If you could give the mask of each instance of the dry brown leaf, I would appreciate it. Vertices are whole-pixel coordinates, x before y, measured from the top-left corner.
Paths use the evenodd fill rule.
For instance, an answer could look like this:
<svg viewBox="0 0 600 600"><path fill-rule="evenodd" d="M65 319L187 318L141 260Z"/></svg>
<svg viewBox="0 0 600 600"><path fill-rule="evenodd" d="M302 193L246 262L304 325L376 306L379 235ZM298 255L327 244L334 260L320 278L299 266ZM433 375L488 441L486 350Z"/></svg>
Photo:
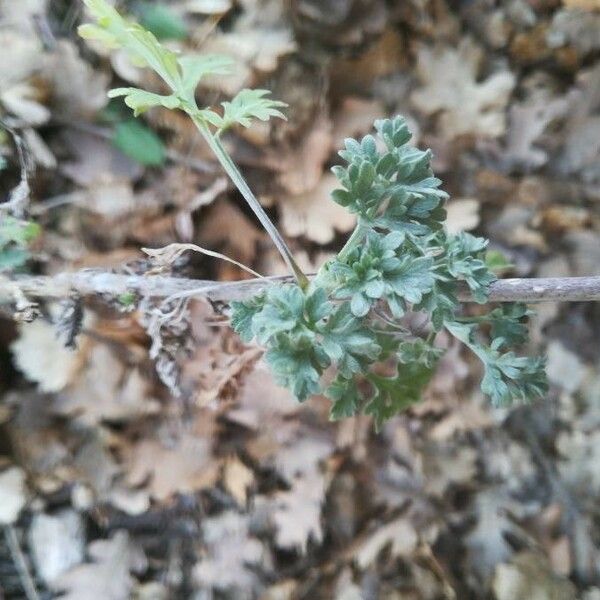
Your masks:
<svg viewBox="0 0 600 600"><path fill-rule="evenodd" d="M209 207L208 213L204 215L199 226L198 237L203 244L228 256L246 265L252 265L257 251L257 247L264 238L264 234L256 226L237 206L222 198L218 202ZM246 275L238 268L225 263L218 263L217 267L220 279L227 280L238 280Z"/></svg>
<svg viewBox="0 0 600 600"><path fill-rule="evenodd" d="M237 401L237 406L227 412L227 416L229 420L251 429L256 430L262 435L277 436L278 432L277 424L285 418L293 415L299 411L301 407L290 392L275 383L264 361L259 361L254 368L244 379Z"/></svg>
<svg viewBox="0 0 600 600"><path fill-rule="evenodd" d="M223 482L226 489L235 499L241 507L245 507L247 502L248 489L254 484L254 474L237 456L233 456L225 461L223 476Z"/></svg>
<svg viewBox="0 0 600 600"><path fill-rule="evenodd" d="M145 437L126 450L126 459L124 465L127 481L130 485L139 486L147 481L147 488L152 496L159 501L164 501L177 493L191 493L200 489L213 486L219 477L220 461L212 454L212 434L214 430L211 414L204 412L196 418L204 420L199 431L185 431L169 440L162 440L159 431L152 437Z"/></svg>
<svg viewBox="0 0 600 600"><path fill-rule="evenodd" d="M423 474L425 490L430 494L441 497L450 485L463 484L468 484L473 482L477 473L477 452L468 446L453 447L449 444L439 444L427 443L419 455L420 469Z"/></svg>
<svg viewBox="0 0 600 600"><path fill-rule="evenodd" d="M65 509L53 514L38 513L34 515L33 519L28 531L28 544L31 551L33 562L37 573L47 585L51 585L58 577L71 568L83 562L85 551L85 528L83 519L79 513L71 509Z"/></svg>
<svg viewBox="0 0 600 600"><path fill-rule="evenodd" d="M25 507L27 499L27 489L25 483L25 473L20 467L12 466L0 472L0 525L10 525L17 520L22 509Z"/></svg>
<svg viewBox="0 0 600 600"><path fill-rule="evenodd" d="M257 576L252 570L252 566L265 568L268 555L262 543L250 535L248 517L232 511L222 513L216 517L205 519L202 526L203 537L206 548L206 556L194 567L193 576L200 589L237 590L238 594L234 597L254 597L250 591L257 586L258 580ZM245 592L245 596L238 595Z"/></svg>
<svg viewBox="0 0 600 600"><path fill-rule="evenodd" d="M287 197L279 202L283 230L291 237L305 236L310 240L323 245L333 241L336 231L346 233L353 229L355 222L355 216L333 201L330 194L338 185L337 180L333 174L327 172L320 180L315 188L303 194Z"/></svg>
<svg viewBox="0 0 600 600"><path fill-rule="evenodd" d="M411 556L416 549L419 539L418 535L410 521L405 517L401 517L377 529L358 549L354 558L360 569L364 570L373 565L381 551L390 544L392 557L402 557L407 558Z"/></svg>
<svg viewBox="0 0 600 600"><path fill-rule="evenodd" d="M466 38L461 41L456 49L440 46L433 48L421 46L418 52L417 74L424 85L411 94L411 100L417 109L429 115L441 112L439 123L442 134L448 138L469 134L485 137L498 137L505 132L505 117L504 110L515 83L515 76L508 71L495 72L480 84L477 80L484 54L471 38Z"/></svg>
<svg viewBox="0 0 600 600"><path fill-rule="evenodd" d="M374 121L385 117L385 109L382 103L378 100L368 100L357 97L351 96L344 98L341 105L333 115L333 125L332 138L333 148L338 150L343 148L345 139L361 137L372 130Z"/></svg>
<svg viewBox="0 0 600 600"><path fill-rule="evenodd" d="M572 9L579 9L591 11L600 11L600 0L562 0L563 5L567 8Z"/></svg>
<svg viewBox="0 0 600 600"><path fill-rule="evenodd" d="M147 567L147 562L143 552L130 542L128 535L125 531L118 531L109 540L100 540L90 543L88 550L92 562L75 567L62 575L55 581L55 588L65 592L61 597L67 600L123 600L129 600L136 582L129 572L144 572Z"/></svg>
<svg viewBox="0 0 600 600"><path fill-rule="evenodd" d="M564 97L552 98L545 94L537 94L523 102L511 104L509 111L509 122L504 153L506 163L509 168L515 168L527 171L540 167L548 161L548 154L545 150L535 145L548 126L556 119L563 116L569 108L569 102L572 97L568 95Z"/></svg>
<svg viewBox="0 0 600 600"><path fill-rule="evenodd" d="M553 572L547 560L543 555L528 551L519 553L509 564L501 564L497 567L492 585L497 600L576 600L577 595L575 586L567 579L559 576Z"/></svg>
<svg viewBox="0 0 600 600"><path fill-rule="evenodd" d="M578 79L578 94L574 95L569 108L569 117L566 124L566 139L563 145L562 151L556 162L557 166L563 174L571 175L578 174L583 180L591 182L600 180L600 63L588 70L580 73Z"/></svg>
<svg viewBox="0 0 600 600"><path fill-rule="evenodd" d="M290 491L277 492L269 503L269 512L273 523L276 529L275 540L278 547L292 550L297 549L305 553L310 538L316 543L322 542L323 534L321 520L321 511L327 489L327 483L324 476L316 472L294 479Z"/></svg>
<svg viewBox="0 0 600 600"><path fill-rule="evenodd" d="M324 166L330 155L332 148L332 124L329 117L322 111L314 120L310 128L305 132L300 142L293 143L291 147L285 150L279 148L270 160L282 171L278 176L278 182L290 195L297 195L309 193L316 187L322 176Z"/></svg>
<svg viewBox="0 0 600 600"><path fill-rule="evenodd" d="M138 369L129 369L117 358L114 348L106 344L98 343L90 350L86 365L76 383L54 400L53 409L57 414L68 415L81 424L92 425L105 421L124 422L158 413L160 408L159 402L151 396L150 383L143 377Z"/></svg>
<svg viewBox="0 0 600 600"><path fill-rule="evenodd" d="M44 66L44 73L50 80L52 98L54 112L62 118L76 119L81 118L85 119L93 118L97 112L108 103L107 90L109 77L97 68L93 68L89 63L82 59L76 45L68 40L64 39L58 42L52 52L48 54Z"/></svg>
<svg viewBox="0 0 600 600"><path fill-rule="evenodd" d="M508 543L505 533L519 534L519 527L510 519L510 515L515 514L520 517L524 511L523 507L511 498L502 487L484 489L477 494L475 502L476 525L465 538L465 542L469 555L469 563L477 573L485 577L490 576L497 565L509 559L513 553L512 546Z"/></svg>
<svg viewBox="0 0 600 600"><path fill-rule="evenodd" d="M29 323L24 323L19 326L19 338L11 344L11 349L16 365L28 379L36 383L41 392L54 392L62 389L72 382L83 364L86 353L84 349L67 349L57 336L56 328L51 324L41 319Z"/></svg>
<svg viewBox="0 0 600 600"><path fill-rule="evenodd" d="M457 233L463 231L470 231L476 228L480 222L480 202L475 199L468 199L457 199L449 201L446 205L447 214L446 227L449 233Z"/></svg>
<svg viewBox="0 0 600 600"><path fill-rule="evenodd" d="M297 47L289 24L284 17L284 6L276 0L243 0L239 3L243 10L230 30L216 32L203 42L202 53L229 55L235 62L231 73L226 77L207 77L202 79L202 85L207 88L220 91L230 95L237 93L240 89L254 85L254 72L269 73L275 70L280 58L292 53Z"/></svg>

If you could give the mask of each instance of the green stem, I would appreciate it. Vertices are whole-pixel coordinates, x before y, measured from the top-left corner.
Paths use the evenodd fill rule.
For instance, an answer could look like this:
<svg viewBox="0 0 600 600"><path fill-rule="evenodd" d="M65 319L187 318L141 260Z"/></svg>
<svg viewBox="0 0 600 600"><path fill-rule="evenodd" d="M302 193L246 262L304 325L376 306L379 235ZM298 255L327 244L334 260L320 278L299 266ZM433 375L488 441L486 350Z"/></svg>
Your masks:
<svg viewBox="0 0 600 600"><path fill-rule="evenodd" d="M289 248L249 187L243 176L218 138L210 130L206 123L196 116L190 115L196 126L228 175L240 192L262 225L269 235L289 268L294 275L298 284L302 289L306 289L309 283L308 279L296 262Z"/></svg>
<svg viewBox="0 0 600 600"><path fill-rule="evenodd" d="M355 247L357 247L363 239L369 227L359 217L356 227L344 246L338 254L338 259L341 261L345 260Z"/></svg>

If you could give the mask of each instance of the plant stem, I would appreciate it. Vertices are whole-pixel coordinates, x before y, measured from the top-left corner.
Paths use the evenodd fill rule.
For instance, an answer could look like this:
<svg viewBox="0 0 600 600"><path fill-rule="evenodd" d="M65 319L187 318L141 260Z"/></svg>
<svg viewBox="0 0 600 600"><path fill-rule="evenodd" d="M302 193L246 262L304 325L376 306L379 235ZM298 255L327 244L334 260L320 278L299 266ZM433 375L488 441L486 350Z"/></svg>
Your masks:
<svg viewBox="0 0 600 600"><path fill-rule="evenodd" d="M245 300L264 289L270 284L291 282L291 277L269 277L232 282L224 282L168 277L157 275L132 275L120 274L94 269L84 269L79 271L58 273L50 276L22 276L11 279L0 273L0 303L14 303L16 298L25 304L28 298L66 298L73 291L83 296L107 295L116 297L127 292L134 292L142 297L165 298L185 292L190 296L207 297L215 301ZM600 276L586 277L511 279L500 279L491 284L489 302L573 302L600 301ZM463 302L474 302L468 286L462 285L457 296Z"/></svg>
<svg viewBox="0 0 600 600"><path fill-rule="evenodd" d="M203 120L191 114L191 118L224 169L244 198L272 240L302 289L306 289L309 283L308 279L296 262L289 248L249 187L240 171L222 144L219 138L214 135Z"/></svg>
<svg viewBox="0 0 600 600"><path fill-rule="evenodd" d="M356 227L344 246L338 254L338 260L342 261L346 259L350 253L363 239L368 229L368 227L359 217Z"/></svg>

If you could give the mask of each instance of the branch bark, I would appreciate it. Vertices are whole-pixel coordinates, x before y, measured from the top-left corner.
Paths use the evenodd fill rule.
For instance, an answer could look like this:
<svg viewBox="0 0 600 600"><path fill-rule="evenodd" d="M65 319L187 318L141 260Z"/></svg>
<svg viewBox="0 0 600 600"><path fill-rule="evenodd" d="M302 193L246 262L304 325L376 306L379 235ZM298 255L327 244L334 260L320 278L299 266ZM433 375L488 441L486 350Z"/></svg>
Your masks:
<svg viewBox="0 0 600 600"><path fill-rule="evenodd" d="M115 298L130 291L144 297L163 299L176 295L183 296L203 296L215 301L241 300L249 297L272 283L293 282L292 276L272 277L232 282L220 282L153 275L127 275L89 269L52 276L27 276L11 279L0 276L0 300L21 295L30 298L64 298L74 293L85 297L104 294ZM577 301L600 301L600 276L592 277L502 279L491 284L489 302L521 302L530 303L550 301L572 302ZM467 288L463 288L458 296L465 302L473 302Z"/></svg>

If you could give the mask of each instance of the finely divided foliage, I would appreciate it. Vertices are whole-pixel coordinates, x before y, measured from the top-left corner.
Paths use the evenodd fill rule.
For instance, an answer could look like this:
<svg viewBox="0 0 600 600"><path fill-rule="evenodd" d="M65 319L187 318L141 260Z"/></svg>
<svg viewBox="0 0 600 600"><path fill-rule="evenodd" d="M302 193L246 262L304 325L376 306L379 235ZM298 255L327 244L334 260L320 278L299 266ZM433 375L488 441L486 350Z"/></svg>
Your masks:
<svg viewBox="0 0 600 600"><path fill-rule="evenodd" d="M232 325L246 343L254 339L267 348L266 359L278 383L290 389L301 402L314 394L325 393L332 401L331 417L336 419L361 413L372 414L377 425L419 400L443 351L434 346L436 333L444 329L468 346L483 363L485 373L481 388L496 406L543 395L546 388L543 359L518 357L508 347L527 341L524 321L529 311L521 305L506 305L480 317L460 317L457 286L466 284L476 302L484 304L494 277L485 262L487 241L465 233L450 235L444 229L446 193L439 189L441 182L431 173L431 151L422 151L409 144L411 135L403 117L376 121L377 137L369 135L359 141L348 139L340 155L346 165L332 168L342 187L333 192L333 200L357 215L357 227L338 256L323 265L310 285L220 143L219 135L234 124L249 127L254 119L281 117L282 103L268 98L265 90L243 90L218 111L196 106L195 90L204 75L226 74L231 61L221 56L180 56L161 45L151 33L124 19L103 0L83 0L99 24L81 26L80 34L126 50L136 63L153 69L173 92L163 96L134 88L117 88L110 93L111 97L123 96L136 115L156 106L187 112L272 237L299 283L274 285L248 301L232 303ZM428 329L423 333L404 328L402 320L409 313L421 313L428 317ZM492 338L487 346L484 333Z"/></svg>
<svg viewBox="0 0 600 600"><path fill-rule="evenodd" d="M324 264L306 292L294 285L271 286L266 292L246 302L234 302L232 325L246 341L255 338L268 348L267 358L277 380L291 389L301 401L313 393L324 392L333 402L331 416L335 419L360 413L372 414L377 425L419 400L443 351L434 346L435 333L444 329L467 345L483 363L485 373L481 388L497 406L516 400L527 400L544 394L546 387L543 359L516 356L507 346L524 343L527 334L523 321L529 311L521 305L504 305L485 315L471 318L459 316L458 285L467 284L475 301L484 305L494 276L485 263L486 240L464 233L450 235L443 229L445 193L439 189L440 181L433 176L430 165L431 153L409 146L410 135L403 117L376 121L377 138L368 135L360 141L346 140L346 149L339 153L347 164L333 169L342 186L333 193L333 199L359 216L356 231L336 258ZM427 315L431 325L423 338L402 328L398 321L410 311ZM333 367L334 377L323 377L327 367ZM486 330L493 338L488 346L483 339Z"/></svg>

